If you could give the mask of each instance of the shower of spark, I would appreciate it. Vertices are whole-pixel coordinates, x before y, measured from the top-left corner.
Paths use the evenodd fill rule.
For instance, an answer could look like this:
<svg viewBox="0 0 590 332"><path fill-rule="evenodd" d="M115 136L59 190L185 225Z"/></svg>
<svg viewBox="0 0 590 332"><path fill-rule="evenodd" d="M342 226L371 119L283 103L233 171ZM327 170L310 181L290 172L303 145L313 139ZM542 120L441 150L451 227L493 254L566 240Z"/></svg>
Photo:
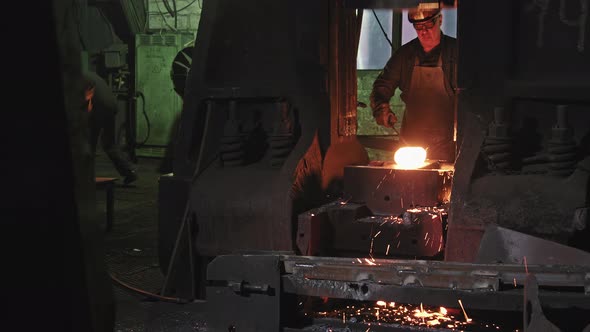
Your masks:
<svg viewBox="0 0 590 332"><path fill-rule="evenodd" d="M502 329L498 325L484 322L476 323L470 317L467 322L461 317L457 318L444 307L431 307L422 305L398 304L381 300L372 305L368 303L359 303L359 305L348 305L329 311L316 312L312 314L315 318L329 318L340 319L347 318L346 324L357 323L363 323L368 325L375 324L379 325L386 324L395 324L407 326L435 327L461 330L465 330L469 326L478 328L478 331L497 331Z"/></svg>
<svg viewBox="0 0 590 332"><path fill-rule="evenodd" d="M436 220L443 221L442 216L446 213L445 209L437 207L415 207L407 210L411 214L426 213L431 216L431 220L435 221ZM424 237L424 246L434 248L438 241L438 251L440 252L443 248L443 238L442 234L439 241L429 237L429 233L427 231ZM376 227L380 228L388 224L404 224L404 217L392 216L383 217L384 220ZM374 228L373 230L374 225L371 225L371 229L369 237L371 239L369 245L369 256L373 260L374 252L374 241L382 232L382 230L378 230L373 236ZM389 256L392 243L395 244L395 238L398 240L395 248L399 249L401 244L401 239L399 239L402 231L397 231L393 242L387 244L387 248L384 256ZM411 222L415 224L421 222L421 219L415 216ZM392 254L395 255L395 249ZM375 217L371 217L372 220Z"/></svg>

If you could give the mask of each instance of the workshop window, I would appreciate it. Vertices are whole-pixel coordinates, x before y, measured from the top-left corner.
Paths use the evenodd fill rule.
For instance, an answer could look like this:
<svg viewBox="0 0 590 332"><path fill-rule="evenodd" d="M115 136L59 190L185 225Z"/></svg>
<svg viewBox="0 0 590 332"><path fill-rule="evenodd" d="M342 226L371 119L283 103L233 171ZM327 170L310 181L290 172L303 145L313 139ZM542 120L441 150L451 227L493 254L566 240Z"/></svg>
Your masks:
<svg viewBox="0 0 590 332"><path fill-rule="evenodd" d="M357 136L388 136L395 135L394 130L377 125L374 120L369 105L370 103L369 98L372 88L373 82L381 71L391 56L393 51L400 46L401 26L401 14L390 9L374 9L374 14L372 9L365 9L363 13L363 17L357 57L357 100L367 105L367 108L358 108L357 115ZM399 99L399 96L392 98L392 102L396 105L395 98ZM403 106L398 109L403 111ZM392 45L388 42L391 41ZM397 113L396 109L393 110Z"/></svg>
<svg viewBox="0 0 590 332"><path fill-rule="evenodd" d="M365 9L363 13L363 18L361 28L361 32L357 57L357 70L378 70L382 69L391 55L392 49L379 25L379 22L391 40L393 21L393 11L388 9L376 9L374 15L371 9ZM375 18L375 13L378 19Z"/></svg>

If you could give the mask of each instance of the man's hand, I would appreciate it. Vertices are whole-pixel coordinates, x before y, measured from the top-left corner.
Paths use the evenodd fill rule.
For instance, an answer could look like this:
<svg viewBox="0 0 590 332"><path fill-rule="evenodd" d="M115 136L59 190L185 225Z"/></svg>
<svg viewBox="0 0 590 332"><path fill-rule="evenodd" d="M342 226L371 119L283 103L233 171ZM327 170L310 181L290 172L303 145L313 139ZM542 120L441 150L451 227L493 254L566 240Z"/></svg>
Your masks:
<svg viewBox="0 0 590 332"><path fill-rule="evenodd" d="M377 123L378 124L386 127L393 128L394 124L397 123L397 118L395 115L388 106L383 106L376 110L375 110L373 114Z"/></svg>

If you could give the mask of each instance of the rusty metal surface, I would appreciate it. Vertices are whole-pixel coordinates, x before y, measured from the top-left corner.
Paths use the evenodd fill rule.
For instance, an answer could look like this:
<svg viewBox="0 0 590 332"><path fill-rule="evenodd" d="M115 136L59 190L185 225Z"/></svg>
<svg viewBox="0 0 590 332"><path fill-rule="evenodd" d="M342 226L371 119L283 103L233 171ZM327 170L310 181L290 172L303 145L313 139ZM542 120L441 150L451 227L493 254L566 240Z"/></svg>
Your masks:
<svg viewBox="0 0 590 332"><path fill-rule="evenodd" d="M583 287L590 282L590 267L571 265L529 265L507 264L474 264L438 261L418 260L361 259L324 257L283 256L283 260L287 273L309 278L313 275L318 279L322 278L348 281L371 280L379 283L404 285L410 283L404 276L411 275L416 278L423 276L422 286L434 286L442 280L451 280L456 277L464 277L473 280L498 279L502 283L523 285L527 273L534 273L537 277L540 286L565 287ZM458 284L446 284L447 288L473 290L480 288L477 283L463 287ZM366 276L374 276L366 280Z"/></svg>
<svg viewBox="0 0 590 332"><path fill-rule="evenodd" d="M421 271L410 266L401 266L393 272L389 269L363 269L359 270L351 269L344 269L334 266L326 266L321 269L306 268L298 267L294 275L312 280L325 280L342 281L361 282L365 281L385 285L428 287L475 291L495 291L499 290L500 283L498 277L492 272L483 272L479 275L470 273L459 273L451 271L445 271L439 274L433 271L429 271L425 269Z"/></svg>
<svg viewBox="0 0 590 332"><path fill-rule="evenodd" d="M563 245L504 228L494 225L489 225L486 229L483 237L481 241L476 263L500 263L515 264L524 263L524 259L530 264L544 264L579 265L590 266L590 253Z"/></svg>
<svg viewBox="0 0 590 332"><path fill-rule="evenodd" d="M588 290L590 279L590 268L575 266L559 266L488 264L465 264L448 262L368 259L358 260L346 258L296 257L283 257L287 274L283 276L283 287L285 291L304 295L321 296L359 300L388 300L406 303L425 303L435 305L454 305L460 298L472 308L500 310L522 310L522 289L528 273L535 273L542 288L551 287L553 290L542 290L540 296L546 306L556 308L578 307L590 309L590 296ZM555 287L566 287L566 291L555 291Z"/></svg>
<svg viewBox="0 0 590 332"><path fill-rule="evenodd" d="M449 200L451 191L453 171L452 165L444 164L438 169L398 169L394 164L385 164L381 166L347 166L344 170L344 187L345 197L354 203L365 203L374 214L395 215L403 213L405 209L415 206L435 206Z"/></svg>
<svg viewBox="0 0 590 332"><path fill-rule="evenodd" d="M516 290L497 292L479 292L455 290L448 288L407 287L390 285L382 285L378 283L303 279L290 275L282 276L283 288L285 292L302 295L349 299L363 301L377 301L381 300L415 304L423 303L429 305L456 306L459 298L468 308L483 310L499 310L518 311L523 310L522 299L522 291ZM577 307L586 310L590 310L590 300L582 294L571 294L547 291L540 295L544 304L552 308L566 308Z"/></svg>
<svg viewBox="0 0 590 332"><path fill-rule="evenodd" d="M301 296L359 301L366 303L380 301L419 305L430 305L454 308L459 304L469 310L492 310L496 312L520 312L527 308L527 300L523 301L526 291L530 291L532 274L537 280L538 299L544 308L590 310L590 293L583 289L590 281L590 269L578 266L559 266L488 264L468 264L434 261L408 260L366 260L364 265L348 258L295 256L276 252L261 252L241 255L218 256L210 265L207 276L210 284L207 289L208 312L207 325L215 330L258 331L299 331L314 331L329 326L353 331L369 321L341 322L341 326L336 324L339 315L314 315L304 318L302 303L296 304ZM420 326L397 326L394 320L386 324L370 326L381 326L383 331L421 331ZM428 331L438 331L439 326Z"/></svg>

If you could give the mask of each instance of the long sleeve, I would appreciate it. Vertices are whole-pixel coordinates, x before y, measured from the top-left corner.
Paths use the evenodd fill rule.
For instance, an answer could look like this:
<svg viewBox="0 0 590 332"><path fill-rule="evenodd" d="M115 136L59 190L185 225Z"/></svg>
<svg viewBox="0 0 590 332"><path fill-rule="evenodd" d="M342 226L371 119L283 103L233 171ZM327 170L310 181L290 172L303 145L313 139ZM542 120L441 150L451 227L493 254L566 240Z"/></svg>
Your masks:
<svg viewBox="0 0 590 332"><path fill-rule="evenodd" d="M403 62L402 58L397 51L389 60L382 71L374 82L372 92L370 96L370 105L373 111L380 110L384 105L388 105L390 100L394 94L396 89L400 86L400 82Z"/></svg>

